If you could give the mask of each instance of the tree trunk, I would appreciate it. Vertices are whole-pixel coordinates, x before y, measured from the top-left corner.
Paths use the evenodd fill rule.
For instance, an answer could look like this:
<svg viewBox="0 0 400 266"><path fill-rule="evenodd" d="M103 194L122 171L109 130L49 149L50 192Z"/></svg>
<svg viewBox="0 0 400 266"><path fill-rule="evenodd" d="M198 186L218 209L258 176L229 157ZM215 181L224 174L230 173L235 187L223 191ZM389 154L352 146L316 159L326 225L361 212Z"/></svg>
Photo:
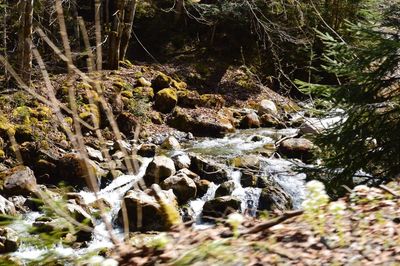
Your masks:
<svg viewBox="0 0 400 266"><path fill-rule="evenodd" d="M26 40L30 40L32 37L32 31L33 9L33 0L28 0L26 1L20 1L20 5L19 8L21 16L20 27L18 37L19 35L18 54L18 60L20 75L23 80L29 87L31 79L32 57L31 48L29 42Z"/></svg>
<svg viewBox="0 0 400 266"><path fill-rule="evenodd" d="M125 58L131 36L136 9L137 4L136 0L128 0L126 8L125 23L124 22L123 30L121 38L121 45L120 50L119 60L124 60Z"/></svg>
<svg viewBox="0 0 400 266"><path fill-rule="evenodd" d="M102 46L101 27L101 19L100 15L101 11L101 0L95 0L95 21L96 41L96 69L99 71L103 70L102 69Z"/></svg>
<svg viewBox="0 0 400 266"><path fill-rule="evenodd" d="M121 40L121 36L123 29L123 25L125 13L126 0L116 0L116 10L113 15L114 17L112 23L112 27L109 36L110 40L108 64L109 69L114 69L112 70L118 69L119 65L120 54Z"/></svg>

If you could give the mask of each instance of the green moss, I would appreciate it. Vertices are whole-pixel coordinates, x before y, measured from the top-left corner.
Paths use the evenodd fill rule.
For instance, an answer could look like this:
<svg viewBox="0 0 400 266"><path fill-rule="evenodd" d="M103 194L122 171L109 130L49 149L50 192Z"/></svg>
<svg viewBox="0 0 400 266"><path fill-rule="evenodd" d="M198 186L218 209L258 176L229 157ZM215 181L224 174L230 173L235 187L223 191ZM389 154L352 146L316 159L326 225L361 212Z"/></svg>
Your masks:
<svg viewBox="0 0 400 266"><path fill-rule="evenodd" d="M129 98L127 99L133 98L133 94L132 91L128 90L125 90L121 92L121 96L124 97Z"/></svg>
<svg viewBox="0 0 400 266"><path fill-rule="evenodd" d="M0 116L0 137L4 138L2 139L6 138L8 139L10 135L13 136L15 135L15 126L9 122L7 118L3 116Z"/></svg>
<svg viewBox="0 0 400 266"><path fill-rule="evenodd" d="M182 81L180 81L172 80L171 85L179 91L186 90L187 88L187 83Z"/></svg>
<svg viewBox="0 0 400 266"><path fill-rule="evenodd" d="M162 90L160 89L168 88L170 85L172 81L172 78L161 72L158 72L158 74L152 81L152 87L157 91Z"/></svg>
<svg viewBox="0 0 400 266"><path fill-rule="evenodd" d="M212 94L204 94L200 96L200 105L204 107L213 107L222 108L225 104L225 100L221 97L223 96Z"/></svg>
<svg viewBox="0 0 400 266"><path fill-rule="evenodd" d="M17 118L22 122L26 124L29 123L30 123L30 114L32 109L26 106L20 106L16 108L15 108L13 112L13 116Z"/></svg>
<svg viewBox="0 0 400 266"><path fill-rule="evenodd" d="M4 159L5 157L5 153L1 148L0 150L0 159Z"/></svg>
<svg viewBox="0 0 400 266"><path fill-rule="evenodd" d="M16 126L15 127L15 137L17 142L20 143L27 141L32 141L36 139L38 137L34 135L32 128L30 125L18 125Z"/></svg>
<svg viewBox="0 0 400 266"><path fill-rule="evenodd" d="M95 126L100 124L100 111L97 105L95 104L86 104L83 106L84 112L79 113L79 117L83 120Z"/></svg>
<svg viewBox="0 0 400 266"><path fill-rule="evenodd" d="M119 90L130 90L132 89L132 85L128 83L124 80L118 77L117 78L113 78L113 87Z"/></svg>
<svg viewBox="0 0 400 266"><path fill-rule="evenodd" d="M154 92L153 88L149 87L138 87L134 89L133 88L133 93L135 98L139 99L141 98L145 98L152 99L154 96Z"/></svg>

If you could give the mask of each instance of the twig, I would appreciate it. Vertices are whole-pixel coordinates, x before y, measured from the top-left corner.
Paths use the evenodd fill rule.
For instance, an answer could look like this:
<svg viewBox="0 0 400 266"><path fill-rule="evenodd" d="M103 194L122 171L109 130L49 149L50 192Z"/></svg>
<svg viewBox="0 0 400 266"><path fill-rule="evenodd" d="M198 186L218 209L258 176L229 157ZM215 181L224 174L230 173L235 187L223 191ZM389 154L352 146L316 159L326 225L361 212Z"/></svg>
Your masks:
<svg viewBox="0 0 400 266"><path fill-rule="evenodd" d="M386 186L382 184L378 186L380 187L379 188L386 192L387 192L397 198L399 198L400 196L400 195L393 190Z"/></svg>
<svg viewBox="0 0 400 266"><path fill-rule="evenodd" d="M252 234L260 232L265 230L271 227L281 223L293 217L299 216L299 215L303 214L304 211L302 210L295 210L297 211L293 211L287 212L282 215L281 216L263 223L257 225L251 228L241 232L240 235Z"/></svg>

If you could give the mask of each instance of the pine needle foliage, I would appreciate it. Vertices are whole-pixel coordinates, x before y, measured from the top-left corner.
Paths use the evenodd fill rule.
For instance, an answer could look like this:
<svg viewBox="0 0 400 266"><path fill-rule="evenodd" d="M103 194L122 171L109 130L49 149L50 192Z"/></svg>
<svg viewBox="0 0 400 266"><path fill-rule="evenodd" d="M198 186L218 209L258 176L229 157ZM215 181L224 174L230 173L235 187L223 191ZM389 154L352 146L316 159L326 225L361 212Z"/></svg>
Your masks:
<svg viewBox="0 0 400 266"><path fill-rule="evenodd" d="M381 16L382 20L374 23L354 24L349 23L348 27L353 39L358 40L350 45L343 41L339 41L328 34L318 33L326 46L325 61L325 70L337 76L338 84L330 85L300 83L303 91L325 97L334 103L334 108L340 107L345 110L341 120L333 127L317 137L316 141L321 149L321 155L324 163L322 169L327 175L328 186L333 194L340 194L341 185L354 186L360 174L366 173L362 179L366 181L375 180L381 181L397 177L400 173L400 49L400 6L398 1L392 5L385 7Z"/></svg>

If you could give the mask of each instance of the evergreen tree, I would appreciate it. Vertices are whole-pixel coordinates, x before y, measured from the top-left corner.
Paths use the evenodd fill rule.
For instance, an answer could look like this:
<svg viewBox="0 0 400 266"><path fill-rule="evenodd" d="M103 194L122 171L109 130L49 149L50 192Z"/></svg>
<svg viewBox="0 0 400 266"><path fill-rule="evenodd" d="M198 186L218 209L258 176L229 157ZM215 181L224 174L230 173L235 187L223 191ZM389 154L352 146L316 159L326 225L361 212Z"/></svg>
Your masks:
<svg viewBox="0 0 400 266"><path fill-rule="evenodd" d="M321 149L321 154L324 163L323 168L328 175L327 179L332 192L339 193L342 185L353 186L355 178L361 171L377 180L383 180L397 177L400 173L400 12L400 6L398 2L385 8L383 12L379 23L360 24L358 25L350 24L349 28L352 38L358 41L352 45L339 41L327 34L320 34L327 49L325 56L326 63L325 70L335 75L338 80L338 85L302 84L302 88L309 92L317 93L326 97L332 101L336 107L342 107L345 111L342 120L329 130L318 136L316 141Z"/></svg>

